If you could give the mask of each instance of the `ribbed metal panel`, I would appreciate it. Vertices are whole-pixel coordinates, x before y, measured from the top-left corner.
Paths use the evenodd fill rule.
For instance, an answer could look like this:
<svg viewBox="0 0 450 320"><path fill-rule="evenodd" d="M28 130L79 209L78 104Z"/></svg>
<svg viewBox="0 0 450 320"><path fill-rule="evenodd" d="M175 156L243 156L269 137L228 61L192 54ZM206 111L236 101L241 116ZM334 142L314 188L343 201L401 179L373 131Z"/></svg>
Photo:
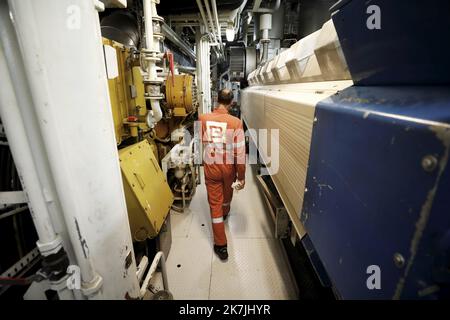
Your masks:
<svg viewBox="0 0 450 320"><path fill-rule="evenodd" d="M304 236L306 232L300 222L299 217L303 202L309 157L310 146L315 114L315 107L318 102L336 93L336 92L352 85L352 81L335 81L331 82L322 82L254 87L248 88L243 91L241 108L244 121L250 129L279 129L279 164L277 172L271 172L274 183L281 197L293 223L299 235ZM259 146L259 150L263 158L273 161L277 158L272 154L273 149L268 141L266 148Z"/></svg>

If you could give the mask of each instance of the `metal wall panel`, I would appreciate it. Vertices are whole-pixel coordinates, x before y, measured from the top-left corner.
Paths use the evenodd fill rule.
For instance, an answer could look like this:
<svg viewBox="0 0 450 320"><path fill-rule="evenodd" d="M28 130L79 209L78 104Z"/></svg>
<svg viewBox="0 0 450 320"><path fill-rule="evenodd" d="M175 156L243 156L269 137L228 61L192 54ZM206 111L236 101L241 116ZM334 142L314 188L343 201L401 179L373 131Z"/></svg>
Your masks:
<svg viewBox="0 0 450 320"><path fill-rule="evenodd" d="M448 295L450 276L448 269L450 220L448 214L450 209L448 156L450 147L450 90L446 87L351 87L319 103L316 108L317 121L313 131L305 198L301 215L301 219L326 270L340 295L345 299L436 298ZM381 288L369 290L366 283L369 276L366 269L373 264L380 268ZM426 160L436 158L435 164Z"/></svg>

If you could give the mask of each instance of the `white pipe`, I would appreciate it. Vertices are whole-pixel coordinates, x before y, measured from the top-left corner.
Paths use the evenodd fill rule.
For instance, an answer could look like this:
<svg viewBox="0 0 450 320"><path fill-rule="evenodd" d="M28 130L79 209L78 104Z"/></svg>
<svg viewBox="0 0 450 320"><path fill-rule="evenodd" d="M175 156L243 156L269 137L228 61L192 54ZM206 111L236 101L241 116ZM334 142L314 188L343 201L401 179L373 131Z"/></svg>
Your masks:
<svg viewBox="0 0 450 320"><path fill-rule="evenodd" d="M161 78L158 77L156 62L159 58L155 59L155 54L158 55L159 53L159 40L154 39L153 24L153 17L157 15L155 0L144 0L144 6L145 29L146 37L146 49L147 73L145 77L146 81L161 82ZM157 122L161 120L163 115L160 105L159 98L154 98L150 96L149 98L152 111L147 112L146 120L149 127L153 129Z"/></svg>
<svg viewBox="0 0 450 320"><path fill-rule="evenodd" d="M90 298L124 299L125 294L137 297L139 293L135 263L126 268L124 261L128 252L132 253L132 244L119 164L104 64L98 15L91 1L73 0L51 1L44 7L31 0L9 1L21 50L17 55L23 58L26 75L15 87L19 90L28 84L32 96L31 105L19 106L36 116L58 195L62 207L65 223L82 276L82 292ZM65 19L58 18L57 12L63 12L70 4L79 8L83 18L81 28L73 30L68 27L55 28L55 23L65 23ZM83 50L77 50L82 44ZM64 108L59 104L64 101Z"/></svg>
<svg viewBox="0 0 450 320"><path fill-rule="evenodd" d="M148 50L152 50L153 46L153 30L152 11L152 7L151 0L143 0L144 14L145 37L146 41L146 47Z"/></svg>
<svg viewBox="0 0 450 320"><path fill-rule="evenodd" d="M214 23L212 17L211 10L209 4L209 0L203 0L205 4L206 9L208 17L208 21L210 22L211 31L214 36L215 42L218 42L217 35L216 31L215 30Z"/></svg>
<svg viewBox="0 0 450 320"><path fill-rule="evenodd" d="M254 3L254 5L252 11L256 12L259 8L261 4L262 0L255 0Z"/></svg>
<svg viewBox="0 0 450 320"><path fill-rule="evenodd" d="M238 16L239 14L239 17L246 5L248 0L244 0L240 7L237 8L231 11L230 12L229 16L228 21L232 21L234 22ZM238 23L237 26L238 28Z"/></svg>
<svg viewBox="0 0 450 320"><path fill-rule="evenodd" d="M220 28L220 26L218 16L217 5L216 0L210 0L212 1L211 5L212 3L213 12L216 24L217 32L218 30L219 41L222 46L221 26Z"/></svg>
<svg viewBox="0 0 450 320"><path fill-rule="evenodd" d="M142 257L137 269L137 277L139 284L141 280L148 265L149 261L147 256L144 256Z"/></svg>
<svg viewBox="0 0 450 320"><path fill-rule="evenodd" d="M18 59L20 50L17 45L14 51L15 56L8 59L8 67L14 72L14 76L12 78L13 83L16 88L21 88L25 87L26 89L22 89L22 95L28 91L27 85L28 81L23 64ZM83 256L83 251L80 245L73 245L83 280L89 283L95 280L95 273L89 259ZM69 211L63 211L70 236L71 240L73 244L79 242L79 236L75 227L71 228L68 226L73 225L74 220L74 216L69 216ZM30 96L30 100L19 104L22 115L28 113L28 117L33 117L37 105L34 104ZM26 26L19 24L16 25L26 28L30 34L30 36L36 32L33 19L30 20L30 16L29 14L27 20L30 25ZM10 7L11 11L16 12L21 10L17 10L16 6L20 6L23 2L11 2ZM44 101L48 101L48 97L41 97L45 94L42 91L40 97ZM54 177L63 177L64 173L53 174ZM42 213L43 208L32 208ZM57 157L54 161L55 164L62 160ZM54 132L46 134L54 137L55 136ZM46 136L45 132L43 132L44 141ZM59 194L60 198L65 192ZM53 160L49 157L50 163ZM29 125L27 129L31 129ZM55 152L59 154L59 150ZM46 118L46 115L41 118ZM40 131L39 128L35 130ZM17 18L17 15L13 15ZM43 79L42 82L46 82ZM29 174L28 170L26 173Z"/></svg>
<svg viewBox="0 0 450 320"><path fill-rule="evenodd" d="M196 62L197 60L196 67L196 76L197 88L200 90L197 90L198 96L197 95L197 99L199 102L199 114L203 113L203 102L204 104L203 95L203 57L201 52L202 48L202 38L200 30L201 30L201 27L197 27L199 28L196 28Z"/></svg>
<svg viewBox="0 0 450 320"><path fill-rule="evenodd" d="M152 111L147 113L147 119L146 117L147 124L150 128L154 128L155 124L161 120L163 115L161 109L159 100L153 99L150 100L151 107Z"/></svg>
<svg viewBox="0 0 450 320"><path fill-rule="evenodd" d="M45 256L58 251L62 245L61 240L57 235L53 227L48 209L34 162L33 156L27 136L25 126L20 112L18 103L4 53L4 47L9 54L19 55L11 51L13 49L10 36L12 31L9 23L9 18L4 14L9 11L5 11L6 3L2 2L0 5L0 31L1 35L0 52L0 79L2 79L2 84L0 87L0 114L10 146L11 151L23 188L27 195L28 201L28 205L39 239L37 243L40 252ZM20 72L18 69L13 72ZM15 67L15 65L10 65L10 67Z"/></svg>
<svg viewBox="0 0 450 320"><path fill-rule="evenodd" d="M153 276L159 264L160 266L161 264L161 269L163 281L164 290L169 291L169 287L167 277L167 272L165 262L165 257L163 252L159 251L155 256L155 257L151 265L144 281L141 288L140 289L140 296L143 297L146 293L149 283Z"/></svg>
<svg viewBox="0 0 450 320"><path fill-rule="evenodd" d="M277 0L275 4L272 8L260 8L260 7L262 0L257 0L254 2L254 6L252 10L253 12L262 13L272 13L280 8L281 0Z"/></svg>
<svg viewBox="0 0 450 320"><path fill-rule="evenodd" d="M209 29L205 13L203 9L203 5L201 0L196 0L200 13L201 17L203 21L204 26L206 29L206 31L209 35L210 41L213 42L215 41L215 38L214 40L209 32Z"/></svg>

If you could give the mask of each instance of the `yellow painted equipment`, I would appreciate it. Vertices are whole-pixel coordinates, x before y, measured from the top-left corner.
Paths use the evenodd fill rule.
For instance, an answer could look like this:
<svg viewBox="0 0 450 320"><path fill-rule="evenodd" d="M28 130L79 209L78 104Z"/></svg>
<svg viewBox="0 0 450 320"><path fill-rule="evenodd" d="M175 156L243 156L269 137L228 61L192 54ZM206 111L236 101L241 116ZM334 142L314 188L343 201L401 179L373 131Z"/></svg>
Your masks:
<svg viewBox="0 0 450 320"><path fill-rule="evenodd" d="M117 145L130 136L134 137L138 137L138 127L146 132L149 129L145 121L145 116L147 112L145 98L145 91L141 67L130 65L132 51L119 43L109 39L103 38L103 44L110 46L116 50L118 70L118 77L108 80L108 84L114 123ZM134 122L128 122L128 116L135 116L138 120Z"/></svg>
<svg viewBox="0 0 450 320"><path fill-rule="evenodd" d="M185 74L181 75L177 75L169 76L166 82L166 97L167 103L169 108L173 109L174 116L181 116L183 117L193 111L194 99L194 90L193 77L190 75Z"/></svg>
<svg viewBox="0 0 450 320"><path fill-rule="evenodd" d="M157 236L163 224L173 202L174 198L164 175L159 166L151 146L146 139L140 142L120 150L119 151L119 156L127 205L132 236L134 241L143 241L148 238L153 238Z"/></svg>

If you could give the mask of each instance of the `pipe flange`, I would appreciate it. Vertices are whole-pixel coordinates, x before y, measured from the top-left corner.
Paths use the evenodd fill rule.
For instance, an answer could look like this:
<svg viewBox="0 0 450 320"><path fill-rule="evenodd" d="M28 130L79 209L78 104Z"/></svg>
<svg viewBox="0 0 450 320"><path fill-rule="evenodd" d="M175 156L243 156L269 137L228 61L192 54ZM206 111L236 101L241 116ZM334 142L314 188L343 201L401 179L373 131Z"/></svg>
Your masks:
<svg viewBox="0 0 450 320"><path fill-rule="evenodd" d="M165 36L161 33L153 33L153 37L158 39L159 40L164 40L165 38Z"/></svg>
<svg viewBox="0 0 450 320"><path fill-rule="evenodd" d="M144 48L144 49L141 50L142 53L146 55L153 54L162 54L161 52L157 50Z"/></svg>
<svg viewBox="0 0 450 320"><path fill-rule="evenodd" d="M164 22L164 18L160 16L152 16L152 19L153 21Z"/></svg>
<svg viewBox="0 0 450 320"><path fill-rule="evenodd" d="M148 79L148 80L145 79L143 80L144 84L148 85L152 85L159 86L163 83L165 79L162 78L157 80L152 80Z"/></svg>
<svg viewBox="0 0 450 320"><path fill-rule="evenodd" d="M81 286L81 290L84 296L89 297L93 295L98 292L101 288L103 283L103 279L100 275L96 274L94 279L92 282L86 283L88 282L83 282Z"/></svg>
<svg viewBox="0 0 450 320"><path fill-rule="evenodd" d="M160 100L164 99L164 96L162 95L144 95L144 98L147 100Z"/></svg>
<svg viewBox="0 0 450 320"><path fill-rule="evenodd" d="M58 234L53 241L46 243L40 243L38 240L37 243L36 243L40 253L44 256L48 256L54 254L56 254L62 247L62 240L61 238Z"/></svg>

